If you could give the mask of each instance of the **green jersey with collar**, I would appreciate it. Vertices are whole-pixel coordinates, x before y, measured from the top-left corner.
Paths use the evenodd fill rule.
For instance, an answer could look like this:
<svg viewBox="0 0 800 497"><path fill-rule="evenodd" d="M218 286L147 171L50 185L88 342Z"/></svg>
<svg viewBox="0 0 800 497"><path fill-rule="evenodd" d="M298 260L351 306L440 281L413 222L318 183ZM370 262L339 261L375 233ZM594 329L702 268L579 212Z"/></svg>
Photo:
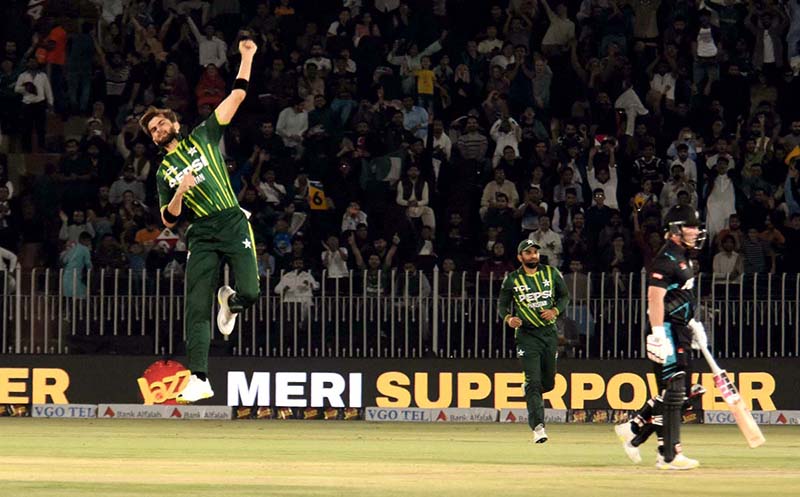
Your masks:
<svg viewBox="0 0 800 497"><path fill-rule="evenodd" d="M196 186L187 191L183 197L184 206L188 208L191 220L202 218L240 205L231 185L224 160L219 149L219 143L223 133L224 125L219 122L214 111L210 116L187 136L180 141L177 148L164 157L156 174L160 211L166 209L185 174L189 172L195 175Z"/></svg>
<svg viewBox="0 0 800 497"><path fill-rule="evenodd" d="M556 308L559 315L565 311L569 301L569 296L567 287L560 272L551 266L540 264L536 272L532 274L526 273L523 267L508 273L502 284L498 308L498 314L504 319L511 314L523 320L523 326L536 328L554 325L556 319L546 320L540 316L540 310ZM513 313L511 305L513 301L514 307Z"/></svg>

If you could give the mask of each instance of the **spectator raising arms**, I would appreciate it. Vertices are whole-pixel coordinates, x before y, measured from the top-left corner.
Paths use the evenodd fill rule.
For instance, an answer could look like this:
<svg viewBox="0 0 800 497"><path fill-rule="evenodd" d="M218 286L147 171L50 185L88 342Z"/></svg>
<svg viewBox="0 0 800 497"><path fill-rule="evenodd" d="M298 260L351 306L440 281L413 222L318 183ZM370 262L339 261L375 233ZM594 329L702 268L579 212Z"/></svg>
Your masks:
<svg viewBox="0 0 800 497"><path fill-rule="evenodd" d="M460 271L479 271L492 253L483 234L508 247L520 236L537 240L550 264L563 270L579 260L583 272L641 271L663 238L663 215L676 206L691 206L717 240L696 251L701 271L712 271L723 247L725 234L733 237L744 271L792 268L789 255L800 249L791 229L792 216L800 212L800 190L796 165L800 155L800 74L797 70L800 9L795 2L664 2L659 0L585 1L576 7L562 0L512 0L508 2L417 2L349 0L309 10L290 0L267 2L98 2L97 22L57 24L50 19L15 18L32 37L4 40L0 53L0 145L11 154L37 152L61 154L57 165L39 169L39 157L25 158L25 181L18 180L19 156L0 161L0 179L9 196L2 201L2 242L16 253L23 237L22 212L33 215L45 234L41 254L56 254L81 235L74 226L91 226L103 251L112 246L108 234L130 255L127 264L168 265L174 252L135 241L158 208L154 185L168 155L135 125L151 103L172 108L180 137L211 117L233 87L243 40L257 45L252 80L235 116L219 137L219 165L195 155L186 159L197 177L228 187L251 215L255 238L284 270L292 268L294 240L301 237L307 251L320 246L325 234L354 232L364 267L371 268L371 244L398 232L402 239L393 266L410 262L423 273L449 258ZM360 266L350 244L339 241L348 254L325 250L331 274ZM304 269L320 279L321 257L305 257ZM766 263L758 258L763 245L745 236L752 227L767 246ZM38 255L34 266L55 265L54 256ZM59 210L68 216L65 236L60 237ZM460 226L441 222L460 215ZM208 178L207 167L226 174Z"/></svg>

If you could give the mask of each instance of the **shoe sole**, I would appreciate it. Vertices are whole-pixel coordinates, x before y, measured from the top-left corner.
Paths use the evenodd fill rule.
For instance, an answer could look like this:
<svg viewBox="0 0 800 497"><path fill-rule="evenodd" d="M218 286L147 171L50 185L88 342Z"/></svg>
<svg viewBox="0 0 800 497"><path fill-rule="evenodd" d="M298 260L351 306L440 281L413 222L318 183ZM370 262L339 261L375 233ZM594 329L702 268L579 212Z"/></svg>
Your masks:
<svg viewBox="0 0 800 497"><path fill-rule="evenodd" d="M231 335L235 327L235 320L234 322L234 326L232 326L230 331L226 333L223 329L223 327L220 323L219 316L222 309L223 304L221 295L223 291L226 287L221 287L217 293L217 297L218 305L220 306L220 310L218 312L217 324L220 332L223 336L227 336Z"/></svg>
<svg viewBox="0 0 800 497"><path fill-rule="evenodd" d="M627 457L635 464L641 463L641 455L637 458L631 457L628 452L626 444L629 442L624 434L622 434L616 429L619 427L615 427L615 432L618 438L623 445L623 449Z"/></svg>
<svg viewBox="0 0 800 497"><path fill-rule="evenodd" d="M685 467L675 467L671 466L664 464L666 465L661 466L657 466L657 469L664 471L685 471L695 469L699 467L699 465L695 466Z"/></svg>
<svg viewBox="0 0 800 497"><path fill-rule="evenodd" d="M685 471L695 469L701 465L698 463L696 465L683 467L672 466L671 464L667 463L657 463L656 468L663 471Z"/></svg>
<svg viewBox="0 0 800 497"><path fill-rule="evenodd" d="M548 437L544 437L534 441L534 443L539 444L545 443L548 441Z"/></svg>
<svg viewBox="0 0 800 497"><path fill-rule="evenodd" d="M623 447L626 455L629 459L629 460L635 464L638 464L642 462L641 455L639 454L636 455L639 457L633 456L628 452L627 447Z"/></svg>

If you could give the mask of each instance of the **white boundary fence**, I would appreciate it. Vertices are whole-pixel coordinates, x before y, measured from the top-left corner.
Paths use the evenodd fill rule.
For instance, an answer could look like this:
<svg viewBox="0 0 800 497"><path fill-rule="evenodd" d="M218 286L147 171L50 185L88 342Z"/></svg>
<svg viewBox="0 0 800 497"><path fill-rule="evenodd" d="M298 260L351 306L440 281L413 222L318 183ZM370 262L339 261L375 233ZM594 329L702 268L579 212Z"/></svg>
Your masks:
<svg viewBox="0 0 800 497"><path fill-rule="evenodd" d="M497 299L503 275L491 274L487 279L474 272L445 273L435 270L424 275L430 285L420 284L419 273L351 271L348 278L330 279L326 273L314 275L322 284L309 303L287 303L273 291L282 274L262 278L261 297L237 322L238 329L226 340L214 332L213 353L270 357L443 357L514 358L513 331L503 325L497 315ZM49 269L0 274L0 354L131 353L164 355L181 354L186 332L183 314L185 288L182 273L160 271L96 270L81 274ZM702 274L697 277L698 313L709 331L709 343L719 357L797 357L800 345L800 274L750 274L733 279ZM644 274L621 274L592 273L564 275L573 301L559 322L564 355L605 359L642 357L647 333ZM209 308L210 323L215 323L216 301ZM228 280L227 270L220 279Z"/></svg>

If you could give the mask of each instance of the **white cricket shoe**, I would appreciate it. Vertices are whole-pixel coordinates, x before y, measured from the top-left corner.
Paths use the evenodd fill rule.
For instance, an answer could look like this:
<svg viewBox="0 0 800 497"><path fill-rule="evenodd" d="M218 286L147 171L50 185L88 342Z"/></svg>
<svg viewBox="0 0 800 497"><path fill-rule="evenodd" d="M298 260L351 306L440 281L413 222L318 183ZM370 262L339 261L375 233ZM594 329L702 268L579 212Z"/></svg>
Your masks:
<svg viewBox="0 0 800 497"><path fill-rule="evenodd" d="M533 431L534 436L533 437L533 442L538 444L540 443L544 443L548 441L548 437L545 431L544 424L538 424Z"/></svg>
<svg viewBox="0 0 800 497"><path fill-rule="evenodd" d="M237 314L231 312L228 304L229 300L236 292L229 286L225 285L225 286L220 287L217 293L219 308L217 315L217 323L219 330L222 335L227 336L231 334L235 325Z"/></svg>
<svg viewBox="0 0 800 497"><path fill-rule="evenodd" d="M694 469L700 466L699 461L689 458L682 454L677 454L673 460L669 463L665 462L663 456L659 454L657 455L656 468L663 470L689 470Z"/></svg>
<svg viewBox="0 0 800 497"><path fill-rule="evenodd" d="M615 431L622 444L624 450L626 454L633 463L637 464L642 461L641 455L638 447L632 445L631 441L636 437L631 428L630 422L624 422L626 423L619 424L615 426Z"/></svg>
<svg viewBox="0 0 800 497"><path fill-rule="evenodd" d="M178 395L176 399L178 403L189 403L213 397L214 393L208 379L204 380L200 380L196 375L192 374L187 385Z"/></svg>

